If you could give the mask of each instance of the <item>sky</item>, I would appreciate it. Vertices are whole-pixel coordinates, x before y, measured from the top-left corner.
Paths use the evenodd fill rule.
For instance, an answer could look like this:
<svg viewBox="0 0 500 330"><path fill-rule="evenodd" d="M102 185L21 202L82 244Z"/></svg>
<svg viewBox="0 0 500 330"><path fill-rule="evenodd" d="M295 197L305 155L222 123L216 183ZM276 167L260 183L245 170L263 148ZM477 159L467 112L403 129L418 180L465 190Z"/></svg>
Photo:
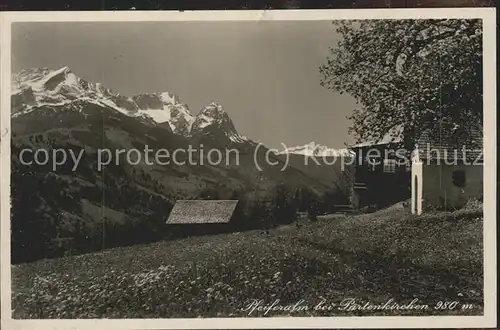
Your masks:
<svg viewBox="0 0 500 330"><path fill-rule="evenodd" d="M244 22L114 22L14 23L12 27L12 72L35 67L59 68L66 65L78 76L94 83L99 82L115 92L131 96L139 93L172 92L196 114L208 103L215 101L220 103L233 121L239 133L273 148L281 148L282 143L287 146L303 145L312 141L335 148L342 148L353 141L348 134L349 122L346 118L356 106L354 99L347 95L342 95L320 86L319 66L326 62L330 47L334 47L339 39L330 21L248 21Z"/></svg>

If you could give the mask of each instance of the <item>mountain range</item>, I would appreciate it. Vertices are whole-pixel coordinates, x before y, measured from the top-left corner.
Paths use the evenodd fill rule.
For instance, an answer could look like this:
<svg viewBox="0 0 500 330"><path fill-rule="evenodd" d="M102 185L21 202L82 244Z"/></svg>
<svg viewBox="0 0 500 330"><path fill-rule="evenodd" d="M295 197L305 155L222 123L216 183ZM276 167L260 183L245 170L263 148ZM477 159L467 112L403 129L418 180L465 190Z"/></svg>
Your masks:
<svg viewBox="0 0 500 330"><path fill-rule="evenodd" d="M47 68L24 70L12 76L12 94L11 101L13 118L27 114L42 107L50 107L57 111L57 109L81 111L85 103L107 108L136 119L146 124L162 124L165 128L169 128L173 133L187 137L199 135L211 130L215 126L220 129L234 142L242 142L248 139L238 134L231 120L220 104L213 102L204 107L196 116L192 115L187 105L180 102L178 97L171 92L146 93L129 96L120 95L98 83L89 82L79 77L66 66L56 70L51 70Z"/></svg>
<svg viewBox="0 0 500 330"><path fill-rule="evenodd" d="M131 96L120 95L99 83L87 82L65 66L56 70L41 68L23 70L12 77L11 111L12 149L12 194L13 228L27 221L35 233L45 230L40 227L43 218L49 223L64 223L63 228L84 228L82 235L101 225L103 214L113 223L164 223L169 207L178 199L200 198L219 199L244 198L256 200L273 198L277 186L286 186L289 190L306 189L319 196L332 189L331 183L294 166L290 166L282 170L284 162L282 155L271 155L273 164L266 160L268 149L262 146L254 156L257 143L240 134L222 105L211 101L195 115L175 94L168 92L145 93ZM205 161L203 166L199 165L206 155L194 154L195 164L179 165L146 164L143 160L134 166L119 158L99 172L97 161L99 149L105 148L109 150L130 149L144 150L146 146L153 149L186 149L190 146L222 150L237 149L239 156L238 163L231 161L213 165ZM19 155L23 149L72 150L83 155L78 167L73 171L74 164L69 159L58 171L53 171L50 164L22 165ZM301 154L301 148L289 150ZM13 241L22 240L13 234ZM320 148L322 153L330 149Z"/></svg>
<svg viewBox="0 0 500 330"><path fill-rule="evenodd" d="M291 154L295 154L307 156L312 157L312 156L317 157L349 157L352 153L347 149L335 149L328 147L324 145L318 144L313 141L307 144L299 146L289 147L277 153L278 155Z"/></svg>

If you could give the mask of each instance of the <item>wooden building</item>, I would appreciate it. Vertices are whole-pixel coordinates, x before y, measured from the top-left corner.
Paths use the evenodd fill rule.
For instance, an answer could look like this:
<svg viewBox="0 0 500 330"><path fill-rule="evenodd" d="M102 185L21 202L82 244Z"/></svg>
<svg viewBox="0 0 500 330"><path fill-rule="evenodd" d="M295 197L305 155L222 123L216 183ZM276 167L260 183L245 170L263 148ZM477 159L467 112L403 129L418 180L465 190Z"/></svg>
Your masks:
<svg viewBox="0 0 500 330"><path fill-rule="evenodd" d="M166 223L170 232L177 235L184 236L191 236L217 233L230 231L232 222L236 208L238 204L238 200L178 200L172 210Z"/></svg>
<svg viewBox="0 0 500 330"><path fill-rule="evenodd" d="M410 198L410 190L411 164L409 157L401 152L402 132L401 127L395 127L385 136L381 140L368 141L354 145L350 149L354 152L355 162L352 184L351 203L353 208L356 209L373 206L377 208L384 207Z"/></svg>

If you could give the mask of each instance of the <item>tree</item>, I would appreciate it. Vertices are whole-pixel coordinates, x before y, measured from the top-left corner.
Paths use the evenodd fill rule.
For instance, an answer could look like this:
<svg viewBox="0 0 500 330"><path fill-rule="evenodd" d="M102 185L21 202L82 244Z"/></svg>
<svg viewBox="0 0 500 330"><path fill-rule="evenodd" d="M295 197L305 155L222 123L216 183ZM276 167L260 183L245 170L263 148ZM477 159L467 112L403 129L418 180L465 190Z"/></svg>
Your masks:
<svg viewBox="0 0 500 330"><path fill-rule="evenodd" d="M297 212L297 202L294 198L294 193L288 187L283 184L279 184L275 189L275 194L272 201L272 212L273 218L276 223L291 223L296 220Z"/></svg>
<svg viewBox="0 0 500 330"><path fill-rule="evenodd" d="M415 140L424 130L428 130L442 138L452 138L446 134L469 133L482 127L482 20L464 19L440 19L438 20L371 20L334 22L337 32L342 37L336 48L332 48L326 64L320 67L321 85L335 91L349 94L355 98L359 106L349 118L353 121L350 130L359 141L369 139L379 139L396 127L401 127L404 138L403 144L407 147L413 147Z"/></svg>
<svg viewBox="0 0 500 330"><path fill-rule="evenodd" d="M316 201L312 201L308 208L308 219L313 222L317 221L318 210L319 206L317 201L315 200Z"/></svg>

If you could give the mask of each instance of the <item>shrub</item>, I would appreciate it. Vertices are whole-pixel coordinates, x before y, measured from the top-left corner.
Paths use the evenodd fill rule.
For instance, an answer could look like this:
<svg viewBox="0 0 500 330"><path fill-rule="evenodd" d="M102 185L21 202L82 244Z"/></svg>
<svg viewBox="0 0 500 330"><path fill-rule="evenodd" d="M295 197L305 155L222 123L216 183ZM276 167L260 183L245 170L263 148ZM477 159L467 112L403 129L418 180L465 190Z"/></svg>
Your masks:
<svg viewBox="0 0 500 330"><path fill-rule="evenodd" d="M480 211L484 210L483 209L483 201L478 198L472 198L468 200L464 207L465 210Z"/></svg>

